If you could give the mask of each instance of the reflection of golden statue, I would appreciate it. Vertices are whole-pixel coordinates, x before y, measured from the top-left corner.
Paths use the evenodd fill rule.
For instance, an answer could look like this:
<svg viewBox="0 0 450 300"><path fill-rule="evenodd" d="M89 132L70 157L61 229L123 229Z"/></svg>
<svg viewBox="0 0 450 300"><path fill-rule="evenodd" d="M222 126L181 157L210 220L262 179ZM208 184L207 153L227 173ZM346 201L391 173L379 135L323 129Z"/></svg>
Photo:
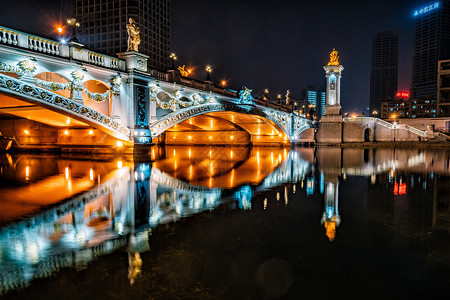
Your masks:
<svg viewBox="0 0 450 300"><path fill-rule="evenodd" d="M328 66L338 66L340 64L338 60L339 60L338 52L333 48L333 50L330 54L330 60L328 64Z"/></svg>
<svg viewBox="0 0 450 300"><path fill-rule="evenodd" d="M326 235L329 239L330 242L334 241L336 233L336 223L334 222L325 222Z"/></svg>
<svg viewBox="0 0 450 300"><path fill-rule="evenodd" d="M129 259L128 278L130 282L130 285L133 285L135 283L135 279L141 274L141 268L143 263L141 258L139 252L134 253L134 255L128 253Z"/></svg>
<svg viewBox="0 0 450 300"><path fill-rule="evenodd" d="M185 65L181 66L179 66L178 69L180 72L181 76L186 77L190 76L189 75L189 72L185 70Z"/></svg>
<svg viewBox="0 0 450 300"><path fill-rule="evenodd" d="M128 51L134 51L138 52L138 47L140 43L140 32L138 27L134 20L130 17L129 20L130 24L126 24L129 37L128 40Z"/></svg>

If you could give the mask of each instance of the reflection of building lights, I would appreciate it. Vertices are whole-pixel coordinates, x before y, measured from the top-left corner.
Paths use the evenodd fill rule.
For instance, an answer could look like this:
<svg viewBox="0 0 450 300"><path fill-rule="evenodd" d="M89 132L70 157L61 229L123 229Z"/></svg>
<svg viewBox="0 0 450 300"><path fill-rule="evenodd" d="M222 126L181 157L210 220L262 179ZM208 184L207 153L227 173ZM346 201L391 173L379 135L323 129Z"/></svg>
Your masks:
<svg viewBox="0 0 450 300"><path fill-rule="evenodd" d="M136 182L138 179L138 172L135 172L134 175Z"/></svg>
<svg viewBox="0 0 450 300"><path fill-rule="evenodd" d="M120 169L123 167L123 162L122 161L118 161L117 164L117 168Z"/></svg>
<svg viewBox="0 0 450 300"><path fill-rule="evenodd" d="M297 193L296 192L296 186L294 183L293 188L293 194Z"/></svg>
<svg viewBox="0 0 450 300"><path fill-rule="evenodd" d="M90 176L90 180L93 181L94 179L94 172L92 168L90 170L90 174L89 172Z"/></svg>
<svg viewBox="0 0 450 300"><path fill-rule="evenodd" d="M266 197L263 202L264 208L265 211L267 208L268 200Z"/></svg>
<svg viewBox="0 0 450 300"><path fill-rule="evenodd" d="M280 194L281 193L277 192L276 197L277 201L281 200L280 199Z"/></svg>
<svg viewBox="0 0 450 300"><path fill-rule="evenodd" d="M189 160L191 157L191 148L189 148L188 153Z"/></svg>
<svg viewBox="0 0 450 300"><path fill-rule="evenodd" d="M66 167L65 170L65 179L68 180L70 178L69 167Z"/></svg>
<svg viewBox="0 0 450 300"><path fill-rule="evenodd" d="M212 150L210 148L209 152L209 156L211 159L212 155Z"/></svg>
<svg viewBox="0 0 450 300"><path fill-rule="evenodd" d="M119 148L123 146L123 142L121 141L117 141L116 145L118 146L116 147L120 147Z"/></svg>
<svg viewBox="0 0 450 300"><path fill-rule="evenodd" d="M25 171L26 175L26 181L30 180L29 179L30 172L30 168L31 167L27 166Z"/></svg>
<svg viewBox="0 0 450 300"><path fill-rule="evenodd" d="M67 125L69 125L71 121L70 122L70 118L68 118L66 122Z"/></svg>

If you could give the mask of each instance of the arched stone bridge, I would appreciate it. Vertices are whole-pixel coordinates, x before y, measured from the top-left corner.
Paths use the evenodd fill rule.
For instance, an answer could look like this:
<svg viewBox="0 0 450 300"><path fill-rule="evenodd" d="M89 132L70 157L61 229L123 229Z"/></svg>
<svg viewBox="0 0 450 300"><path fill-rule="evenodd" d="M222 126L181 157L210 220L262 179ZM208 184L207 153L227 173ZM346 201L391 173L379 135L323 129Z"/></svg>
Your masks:
<svg viewBox="0 0 450 300"><path fill-rule="evenodd" d="M177 75L171 70L166 73L148 69L145 56L135 52L120 53L118 58L104 55L73 45L64 44L0 26L0 116L4 121L0 123L0 131L6 136L15 136L23 143L30 142L38 145L43 143L93 145L108 145L120 140L137 144L146 144L154 142L205 144L209 143L230 144L296 142L303 131L313 126L311 121L285 107L274 108L254 101L249 90L242 88L241 93L215 86L209 81L204 82ZM18 122L18 117L27 121Z"/></svg>

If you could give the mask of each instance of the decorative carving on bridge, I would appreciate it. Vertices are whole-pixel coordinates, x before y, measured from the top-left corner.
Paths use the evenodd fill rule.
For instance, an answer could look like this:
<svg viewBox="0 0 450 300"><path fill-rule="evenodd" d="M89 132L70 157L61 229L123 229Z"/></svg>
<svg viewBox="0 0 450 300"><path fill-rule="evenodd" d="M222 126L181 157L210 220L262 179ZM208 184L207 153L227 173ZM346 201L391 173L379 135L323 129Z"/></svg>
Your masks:
<svg viewBox="0 0 450 300"><path fill-rule="evenodd" d="M205 98L196 93L191 96L190 99L192 101L187 101L183 99L182 90L177 89L171 94L161 89L155 85L150 85L150 96L152 100L156 101L159 107L166 109L170 109L174 111L178 110L181 107L185 108L188 107L200 105L204 104L208 102L211 103L215 103L216 101L212 96ZM165 93L171 98L167 101L162 101L159 99L157 94L161 92ZM189 97L185 97L185 99L189 99Z"/></svg>
<svg viewBox="0 0 450 300"><path fill-rule="evenodd" d="M112 119L86 106L42 88L28 85L17 79L1 74L0 75L0 89L4 89L12 93L25 96L54 107L57 107L73 114L78 115L85 119L95 122L122 136L123 138L128 139L130 132L128 128L123 126Z"/></svg>
<svg viewBox="0 0 450 300"><path fill-rule="evenodd" d="M146 89L143 87L138 87L136 88L137 98L137 115L138 119L137 126L143 128L147 126L146 122L147 116L146 92Z"/></svg>
<svg viewBox="0 0 450 300"><path fill-rule="evenodd" d="M289 130L287 130L287 125L288 117L290 117L287 113L275 111L276 110L264 110L264 113L268 119L272 120L274 122L279 126L284 129L285 132L289 132Z"/></svg>
<svg viewBox="0 0 450 300"><path fill-rule="evenodd" d="M32 78L38 86L54 91L66 90L79 92L84 91L88 97L92 100L96 102L103 102L109 99L111 94L113 90L108 90L104 93L94 93L85 88L82 81L85 76L83 72L79 69L73 71L69 74L72 78L72 81L65 83L51 82L42 80L37 78L33 78L33 74L36 70L36 66L32 61L28 60L23 60L18 63L18 67L5 64L0 62L0 72L14 73L18 75ZM114 84L113 87L114 90Z"/></svg>
<svg viewBox="0 0 450 300"><path fill-rule="evenodd" d="M239 93L240 98L239 100L239 104L249 105L253 105L253 98L251 94L252 90L249 89L245 86L244 85Z"/></svg>

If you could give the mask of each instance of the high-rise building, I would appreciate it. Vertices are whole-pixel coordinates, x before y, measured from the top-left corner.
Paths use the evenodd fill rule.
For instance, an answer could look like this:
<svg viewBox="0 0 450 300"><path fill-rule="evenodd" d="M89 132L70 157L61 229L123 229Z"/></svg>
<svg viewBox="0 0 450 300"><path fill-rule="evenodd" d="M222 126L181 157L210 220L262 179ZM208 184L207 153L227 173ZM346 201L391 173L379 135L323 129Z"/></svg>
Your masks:
<svg viewBox="0 0 450 300"><path fill-rule="evenodd" d="M437 73L439 60L450 59L450 0L433 1L421 1L413 12L413 18L415 19L414 46L411 85L411 94L412 98L437 98Z"/></svg>
<svg viewBox="0 0 450 300"><path fill-rule="evenodd" d="M394 100L397 89L398 81L398 33L391 31L383 31L375 34L373 38L372 49L371 74L370 81L370 114L374 116L378 116L381 110L382 102Z"/></svg>
<svg viewBox="0 0 450 300"><path fill-rule="evenodd" d="M322 87L314 85L309 85L311 86L306 86L302 91L302 98L308 101L308 102L314 109L314 114L318 117L323 116L325 113L326 97L326 93L324 89Z"/></svg>
<svg viewBox="0 0 450 300"><path fill-rule="evenodd" d="M171 35L171 0L113 0L109 1L89 0L74 0L74 15L80 25L77 36L80 43L84 44L88 48L109 55L115 55L118 53L127 51L127 44L128 36L126 25L131 17L136 22L140 30L140 36L141 42L139 46L139 52L149 56L148 63L149 67L162 70L166 70L169 64L170 41Z"/></svg>

